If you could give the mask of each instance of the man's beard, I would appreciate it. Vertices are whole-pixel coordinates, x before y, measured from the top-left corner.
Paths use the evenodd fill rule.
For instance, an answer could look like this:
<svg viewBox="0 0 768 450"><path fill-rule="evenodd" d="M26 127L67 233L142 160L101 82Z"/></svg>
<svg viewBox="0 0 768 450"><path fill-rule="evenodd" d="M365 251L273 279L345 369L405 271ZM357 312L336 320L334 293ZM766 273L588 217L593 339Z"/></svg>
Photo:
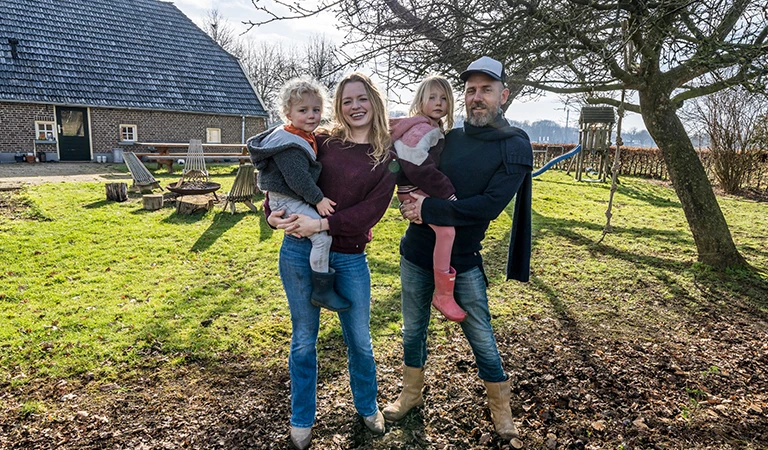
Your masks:
<svg viewBox="0 0 768 450"><path fill-rule="evenodd" d="M468 108L466 121L470 124L477 127L482 127L487 125L492 122L498 112L495 109L484 103L477 102L474 103ZM483 112L479 111L472 111L472 106L481 106L486 108Z"/></svg>

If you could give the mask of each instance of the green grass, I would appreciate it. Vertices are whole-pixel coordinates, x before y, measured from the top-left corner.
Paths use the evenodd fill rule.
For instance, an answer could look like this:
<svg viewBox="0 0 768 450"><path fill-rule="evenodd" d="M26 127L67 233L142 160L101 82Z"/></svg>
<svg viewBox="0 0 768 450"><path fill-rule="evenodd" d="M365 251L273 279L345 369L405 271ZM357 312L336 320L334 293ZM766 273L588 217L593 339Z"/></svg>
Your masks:
<svg viewBox="0 0 768 450"><path fill-rule="evenodd" d="M102 183L61 183L28 187L14 195L28 207L23 218L0 217L0 383L23 384L33 379L68 378L91 371L104 381L161 363L173 364L235 356L252 360L259 366L283 365L290 337L290 316L276 269L282 233L271 230L261 215L252 214L241 204L235 216L218 208L204 215L178 217L172 207L150 212L142 210L139 196L122 203L106 202ZM718 297L724 302L742 302L765 313L768 263L766 205L732 198L719 199L737 245L756 271L720 275L696 263L696 251L679 203L671 189L638 179L624 178L614 201L613 231L600 245L595 244L602 232L609 185L578 183L562 173L550 171L534 181L534 247L531 283L503 282L512 206L491 224L484 247L495 327L508 331L523 325L530 316L547 315L593 325L612 323L606 333L625 334L640 329L674 325L683 316L696 314L703 298ZM398 352L400 326L398 244L406 225L393 205L374 231L374 241L367 250L372 273L374 347ZM325 312L320 335L320 350L342 342L336 317ZM226 193L234 180L233 166L212 166L213 178ZM163 186L180 175L157 173ZM325 365L323 370L342 370L345 364L342 358L338 365ZM436 319L437 330L450 325Z"/></svg>

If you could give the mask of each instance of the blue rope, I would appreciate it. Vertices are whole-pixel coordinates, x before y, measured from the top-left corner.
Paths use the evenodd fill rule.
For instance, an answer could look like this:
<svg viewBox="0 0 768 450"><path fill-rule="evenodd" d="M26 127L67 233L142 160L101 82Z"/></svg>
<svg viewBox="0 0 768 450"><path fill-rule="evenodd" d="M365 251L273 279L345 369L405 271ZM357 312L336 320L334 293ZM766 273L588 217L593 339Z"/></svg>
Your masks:
<svg viewBox="0 0 768 450"><path fill-rule="evenodd" d="M544 172L550 168L554 165L577 154L581 151L582 147L581 145L577 145L574 149L567 153L563 154L552 160L536 171L532 173L532 177L536 177Z"/></svg>

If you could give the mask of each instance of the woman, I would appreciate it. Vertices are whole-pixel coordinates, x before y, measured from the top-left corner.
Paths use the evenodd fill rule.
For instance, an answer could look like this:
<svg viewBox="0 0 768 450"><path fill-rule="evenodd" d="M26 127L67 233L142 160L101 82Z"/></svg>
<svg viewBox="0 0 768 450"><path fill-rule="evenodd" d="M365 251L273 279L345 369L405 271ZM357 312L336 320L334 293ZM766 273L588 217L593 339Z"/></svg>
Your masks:
<svg viewBox="0 0 768 450"><path fill-rule="evenodd" d="M286 230L280 253L279 269L291 312L292 334L289 362L291 382L291 441L296 448L303 449L309 447L316 411L317 363L316 341L318 336L320 309L311 303L312 281L309 260L311 242L303 237L325 230L333 239L330 256L330 266L336 271L335 290L339 295L350 300L352 305L349 310L338 312L344 339L347 346L350 385L356 410L368 428L379 434L384 434L385 422L376 402L377 390L376 369L370 337L370 274L364 249L372 237L371 229L383 216L393 197L395 175L388 169L392 158L385 101L380 92L368 77L359 73L351 73L338 84L334 100L335 123L328 132L317 136L318 158L323 168L317 184L326 196L336 202L335 214L317 220L301 214L282 219L283 211L270 212L268 219L269 225Z"/></svg>

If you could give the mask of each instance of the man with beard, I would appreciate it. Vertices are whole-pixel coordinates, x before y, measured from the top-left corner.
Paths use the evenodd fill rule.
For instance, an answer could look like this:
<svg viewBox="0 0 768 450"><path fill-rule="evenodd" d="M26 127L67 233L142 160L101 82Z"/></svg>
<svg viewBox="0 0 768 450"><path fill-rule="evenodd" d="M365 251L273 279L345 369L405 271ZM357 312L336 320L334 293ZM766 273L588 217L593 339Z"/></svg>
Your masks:
<svg viewBox="0 0 768 450"><path fill-rule="evenodd" d="M404 365L403 387L398 399L382 411L386 419L392 421L400 420L411 409L423 404L424 368L427 357L427 334L430 317L430 304L434 289L432 259L435 234L427 224L456 227L456 234L450 264L456 270L454 297L468 315L460 325L473 351L479 376L485 383L491 415L496 431L503 439L508 440L519 435L511 417L510 398L510 381L503 368L490 320L487 293L487 282L480 253L481 243L491 220L496 219L516 195L507 266L507 277L528 282L531 244L531 172L533 160L530 140L524 131L510 126L504 118L501 106L508 98L509 92L504 86L504 72L502 63L484 55L470 64L460 77L465 83L466 119L463 128L448 132L439 168L453 182L458 200L453 201L415 196L418 201L401 204L401 212L411 223L401 241L401 269Z"/></svg>

